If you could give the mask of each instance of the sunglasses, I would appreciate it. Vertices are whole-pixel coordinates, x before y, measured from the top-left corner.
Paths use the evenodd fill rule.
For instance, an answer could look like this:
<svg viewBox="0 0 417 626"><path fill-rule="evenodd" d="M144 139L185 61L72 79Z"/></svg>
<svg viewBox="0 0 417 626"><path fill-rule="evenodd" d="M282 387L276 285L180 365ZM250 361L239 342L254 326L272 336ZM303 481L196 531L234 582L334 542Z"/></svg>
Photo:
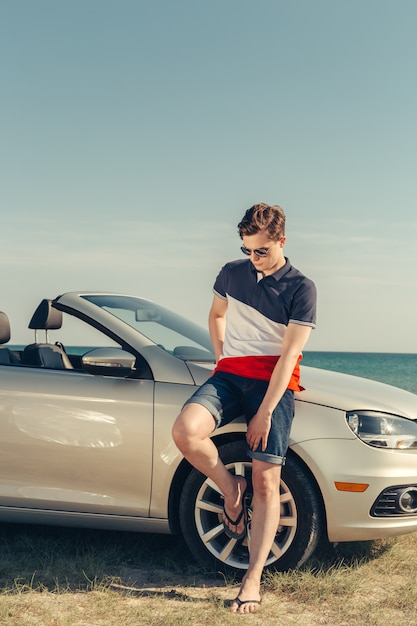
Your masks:
<svg viewBox="0 0 417 626"><path fill-rule="evenodd" d="M245 246L241 246L241 250L246 256L250 256L252 252L257 256L263 258L267 256L269 252L270 248L263 248L255 249L251 250Z"/></svg>

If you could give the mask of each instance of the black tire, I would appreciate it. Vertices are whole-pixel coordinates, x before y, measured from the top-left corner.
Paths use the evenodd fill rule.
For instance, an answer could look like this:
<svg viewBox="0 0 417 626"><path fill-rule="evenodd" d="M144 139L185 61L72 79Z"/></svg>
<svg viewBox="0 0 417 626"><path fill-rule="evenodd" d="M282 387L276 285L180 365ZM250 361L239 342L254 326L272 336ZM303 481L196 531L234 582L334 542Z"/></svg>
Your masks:
<svg viewBox="0 0 417 626"><path fill-rule="evenodd" d="M201 473L193 469L185 481L180 500L180 523L183 536L194 558L215 571L220 570L229 573L243 575L249 564L249 554L247 538L240 540L230 539L224 534L222 522L222 510L223 502L218 488ZM266 562L266 568L278 571L287 571L301 566L312 554L316 546L323 528L323 518L321 500L313 480L302 464L295 455L289 453L282 471L281 484L281 512L280 523L274 544ZM245 476L248 484L248 502L251 503L251 461L246 452L246 442L238 441L219 447L219 454L226 466L233 474ZM251 512L249 503L249 520Z"/></svg>

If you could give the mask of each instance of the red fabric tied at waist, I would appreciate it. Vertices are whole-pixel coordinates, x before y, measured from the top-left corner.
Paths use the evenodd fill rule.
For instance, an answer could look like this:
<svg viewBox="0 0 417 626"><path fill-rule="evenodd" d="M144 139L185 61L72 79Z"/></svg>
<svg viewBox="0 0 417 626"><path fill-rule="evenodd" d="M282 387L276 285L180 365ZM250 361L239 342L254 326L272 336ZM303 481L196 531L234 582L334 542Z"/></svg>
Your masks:
<svg viewBox="0 0 417 626"><path fill-rule="evenodd" d="M261 380L269 380L280 356L245 356L243 357L227 357L220 359L213 373L221 371L247 378L251 378ZM287 388L296 391L301 391L305 389L300 384L300 368L299 363L303 357L300 355L289 382Z"/></svg>

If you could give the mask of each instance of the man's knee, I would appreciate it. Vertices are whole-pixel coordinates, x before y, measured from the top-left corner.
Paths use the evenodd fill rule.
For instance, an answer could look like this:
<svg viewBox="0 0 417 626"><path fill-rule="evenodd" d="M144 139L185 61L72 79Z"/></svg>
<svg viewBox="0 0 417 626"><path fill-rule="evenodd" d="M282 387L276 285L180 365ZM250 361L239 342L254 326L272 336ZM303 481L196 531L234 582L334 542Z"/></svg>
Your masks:
<svg viewBox="0 0 417 626"><path fill-rule="evenodd" d="M177 416L177 417L173 425L172 430L172 435L173 439L176 444L180 449L186 442L189 437L189 434L186 423L183 417L183 411Z"/></svg>
<svg viewBox="0 0 417 626"><path fill-rule="evenodd" d="M208 436L213 429L214 425L213 418L206 408L194 403L186 405L176 419L172 428L172 437L178 448L181 450L188 448L194 441L203 439Z"/></svg>
<svg viewBox="0 0 417 626"><path fill-rule="evenodd" d="M263 499L267 499L271 497L275 497L280 492L280 482L282 465L280 465L253 460L252 482L254 491L257 495Z"/></svg>

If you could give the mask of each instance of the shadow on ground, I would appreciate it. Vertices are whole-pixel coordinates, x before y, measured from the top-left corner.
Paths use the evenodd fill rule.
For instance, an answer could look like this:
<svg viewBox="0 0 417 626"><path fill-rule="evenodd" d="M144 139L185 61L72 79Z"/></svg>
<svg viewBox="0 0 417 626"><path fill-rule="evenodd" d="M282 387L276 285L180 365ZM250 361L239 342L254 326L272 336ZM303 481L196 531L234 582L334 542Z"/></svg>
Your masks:
<svg viewBox="0 0 417 626"><path fill-rule="evenodd" d="M21 591L26 589L55 591L85 591L109 588L128 594L164 595L182 601L190 599L175 588L190 586L194 587L217 588L237 582L214 570L210 571L194 561L182 538L177 536L109 531L9 524L0 524L0 587L3 592ZM366 542L332 545L324 541L318 547L313 557L303 566L311 571L325 571L339 564L352 567L364 562L374 560L390 548L390 544L382 542Z"/></svg>

